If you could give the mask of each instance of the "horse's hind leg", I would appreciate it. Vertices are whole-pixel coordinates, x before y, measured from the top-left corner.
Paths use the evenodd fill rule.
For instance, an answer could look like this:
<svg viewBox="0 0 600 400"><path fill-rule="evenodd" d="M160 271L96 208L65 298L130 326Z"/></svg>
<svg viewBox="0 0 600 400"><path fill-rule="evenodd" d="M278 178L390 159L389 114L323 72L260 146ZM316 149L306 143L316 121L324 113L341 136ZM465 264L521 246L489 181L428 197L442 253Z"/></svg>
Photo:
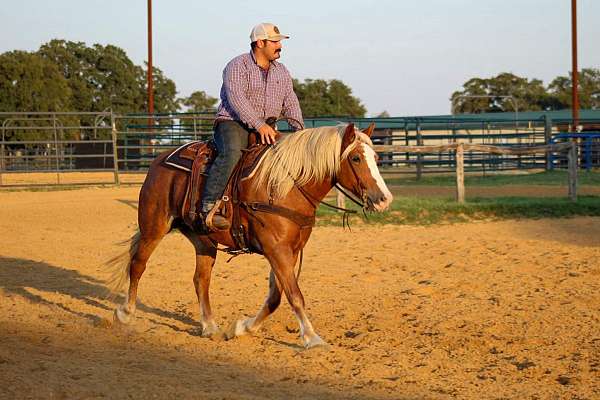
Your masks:
<svg viewBox="0 0 600 400"><path fill-rule="evenodd" d="M273 271L271 270L269 280L269 293L262 307L255 317L249 318L245 320L237 320L235 323L227 333L227 338L232 338L235 336L240 336L249 333L256 332L260 327L266 318L276 310L280 304L281 300L281 292L282 290Z"/></svg>
<svg viewBox="0 0 600 400"><path fill-rule="evenodd" d="M146 268L147 261L164 236L168 233L171 227L171 221L167 213L156 212L151 219L140 218L140 236L136 246L132 251L132 255L129 262L129 289L124 303L115 310L115 316L118 321L125 324L130 323L133 316L136 310L137 290L139 281ZM149 207L153 209L156 207Z"/></svg>
<svg viewBox="0 0 600 400"><path fill-rule="evenodd" d="M209 289L212 271L216 256L216 248L205 243L193 231L186 227L180 227L180 231L187 237L194 246L196 254L196 267L193 280L200 308L200 322L202 330L201 337L210 337L219 333L219 329L213 318L209 296Z"/></svg>

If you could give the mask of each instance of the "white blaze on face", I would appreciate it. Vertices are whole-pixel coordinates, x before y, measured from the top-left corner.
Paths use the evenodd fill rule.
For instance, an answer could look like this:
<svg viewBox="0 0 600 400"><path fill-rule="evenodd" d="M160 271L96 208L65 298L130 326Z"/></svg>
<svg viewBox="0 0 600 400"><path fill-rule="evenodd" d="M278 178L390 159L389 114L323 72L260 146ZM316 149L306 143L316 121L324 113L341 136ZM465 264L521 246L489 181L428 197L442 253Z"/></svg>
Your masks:
<svg viewBox="0 0 600 400"><path fill-rule="evenodd" d="M380 202L374 203L376 210L382 211L388 208L391 203L393 199L392 195L380 174L376 162L376 155L373 149L366 144L362 143L361 144L369 170L379 189L384 196L384 200Z"/></svg>

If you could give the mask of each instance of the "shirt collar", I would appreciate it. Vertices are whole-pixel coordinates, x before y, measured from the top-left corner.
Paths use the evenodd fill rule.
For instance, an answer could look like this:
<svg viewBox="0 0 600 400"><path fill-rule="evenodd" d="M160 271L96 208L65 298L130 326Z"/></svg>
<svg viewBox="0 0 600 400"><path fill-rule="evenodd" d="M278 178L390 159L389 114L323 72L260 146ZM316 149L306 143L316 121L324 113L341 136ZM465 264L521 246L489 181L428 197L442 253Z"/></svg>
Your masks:
<svg viewBox="0 0 600 400"><path fill-rule="evenodd" d="M259 68L261 67L257 64L255 56L253 51L251 49L250 51L250 56L255 65ZM276 61L271 61L270 64L271 67L276 68L278 67L279 63Z"/></svg>

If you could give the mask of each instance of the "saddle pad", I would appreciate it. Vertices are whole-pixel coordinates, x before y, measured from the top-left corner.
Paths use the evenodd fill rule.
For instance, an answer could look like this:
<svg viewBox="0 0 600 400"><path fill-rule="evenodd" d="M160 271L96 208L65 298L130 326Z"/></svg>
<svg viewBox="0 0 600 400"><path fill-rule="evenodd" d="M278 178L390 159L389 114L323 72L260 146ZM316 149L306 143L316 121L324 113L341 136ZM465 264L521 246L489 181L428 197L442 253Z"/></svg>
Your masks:
<svg viewBox="0 0 600 400"><path fill-rule="evenodd" d="M240 176L240 180L244 180L252 178L255 172L260 165L267 151L271 146L261 145L254 145L244 151L248 152L244 158L244 164L241 171Z"/></svg>
<svg viewBox="0 0 600 400"><path fill-rule="evenodd" d="M173 167L189 172L191 171L195 156L196 152L188 148L192 147L196 147L200 144L205 143L201 141L193 141L183 145L172 151L169 155L164 161L164 163Z"/></svg>

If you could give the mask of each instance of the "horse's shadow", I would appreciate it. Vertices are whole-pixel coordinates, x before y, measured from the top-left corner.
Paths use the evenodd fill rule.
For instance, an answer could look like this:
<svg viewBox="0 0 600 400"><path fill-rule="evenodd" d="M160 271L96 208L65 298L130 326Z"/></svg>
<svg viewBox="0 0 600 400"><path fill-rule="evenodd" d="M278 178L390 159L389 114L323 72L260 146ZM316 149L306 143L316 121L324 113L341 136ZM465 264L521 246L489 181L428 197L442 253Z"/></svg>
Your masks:
<svg viewBox="0 0 600 400"><path fill-rule="evenodd" d="M106 305L112 302L117 303L122 302L122 296L111 297L108 290L101 280L82 274L77 271L67 269L42 262L25 259L4 257L0 257L0 286L6 293L20 296L34 303L57 307L71 314L89 321L94 324L98 324L104 320L107 313L114 309L114 305ZM184 314L175 313L148 306L138 301L137 309L160 317L172 319L192 326L187 332L193 335L198 324L191 318ZM48 300L35 292L56 293L74 298L98 309L99 315L92 314L73 309L67 305L57 301ZM156 323L167 326L174 330L183 331L175 325L154 321Z"/></svg>

